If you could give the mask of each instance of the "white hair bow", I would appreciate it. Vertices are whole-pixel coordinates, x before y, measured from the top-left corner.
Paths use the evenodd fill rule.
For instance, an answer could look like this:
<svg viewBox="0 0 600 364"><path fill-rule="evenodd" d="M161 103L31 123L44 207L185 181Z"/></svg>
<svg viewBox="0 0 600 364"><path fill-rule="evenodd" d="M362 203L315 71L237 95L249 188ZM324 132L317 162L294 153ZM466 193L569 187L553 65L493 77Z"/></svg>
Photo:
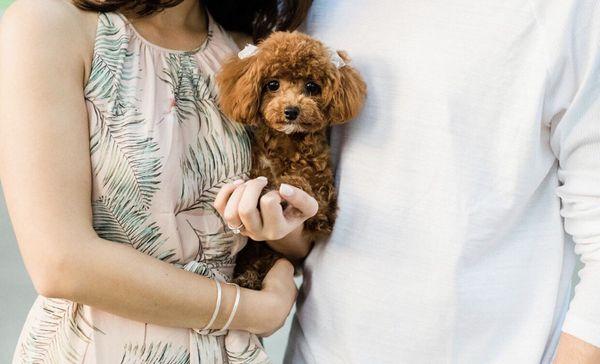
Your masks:
<svg viewBox="0 0 600 364"><path fill-rule="evenodd" d="M339 69L345 66L346 66L346 63L343 59L338 53L337 51L330 49L329 48L331 62L335 65L337 69Z"/></svg>
<svg viewBox="0 0 600 364"><path fill-rule="evenodd" d="M240 59L244 59L252 56L256 54L257 53L259 49L255 45L249 44L247 44L239 53L238 51L238 56Z"/></svg>

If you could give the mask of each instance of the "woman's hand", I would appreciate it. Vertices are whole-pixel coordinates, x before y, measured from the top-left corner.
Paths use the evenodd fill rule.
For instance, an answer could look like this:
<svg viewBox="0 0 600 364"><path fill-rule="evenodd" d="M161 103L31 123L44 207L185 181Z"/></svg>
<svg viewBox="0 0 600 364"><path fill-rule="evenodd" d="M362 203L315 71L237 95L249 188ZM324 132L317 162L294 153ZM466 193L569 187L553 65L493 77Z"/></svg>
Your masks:
<svg viewBox="0 0 600 364"><path fill-rule="evenodd" d="M279 259L269 271L263 281L263 287L260 292L261 300L261 304L256 311L262 318L257 326L256 334L263 337L268 337L283 326L294 304L297 294L297 289L294 280L294 269L291 263L285 259Z"/></svg>
<svg viewBox="0 0 600 364"><path fill-rule="evenodd" d="M300 229L305 221L316 214L318 210L318 203L314 198L300 189L283 183L278 191L274 190L267 193L261 197L262 191L267 184L267 180L264 176L244 182L240 180L223 186L215 198L214 206L230 227L237 227L243 224L242 234L256 241L274 241L281 240L289 234ZM280 204L284 200L288 202L288 207L284 210Z"/></svg>
<svg viewBox="0 0 600 364"><path fill-rule="evenodd" d="M282 258L276 261L262 282L263 287L261 291L242 289L239 310L231 326L232 329L248 331L263 337L269 336L283 326L292 308L296 298L297 290L294 280L294 268L288 260ZM224 312L230 312L235 290L228 285L223 286L224 292L225 307ZM223 315L224 321L227 315Z"/></svg>

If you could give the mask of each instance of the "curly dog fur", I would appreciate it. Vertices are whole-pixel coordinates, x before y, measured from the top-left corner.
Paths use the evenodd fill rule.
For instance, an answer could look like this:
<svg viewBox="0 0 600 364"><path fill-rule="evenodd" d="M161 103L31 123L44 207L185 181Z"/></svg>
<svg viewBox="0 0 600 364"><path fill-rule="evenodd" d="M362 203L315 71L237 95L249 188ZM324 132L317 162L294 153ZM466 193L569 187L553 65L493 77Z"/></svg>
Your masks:
<svg viewBox="0 0 600 364"><path fill-rule="evenodd" d="M278 188L282 182L299 187L314 197L320 203L317 214L305 222L305 231L313 241L319 237L330 233L336 217L336 194L328 141L329 126L343 123L355 117L361 110L366 93L366 85L356 70L348 65L338 68L332 63L330 50L317 40L299 32L275 32L261 43L257 53L244 59L233 57L225 63L217 77L220 93L219 103L224 114L232 120L251 126L253 133L251 177L264 176L270 181L267 189ZM236 268L236 283L249 288L259 289L263 278L278 256L264 244L251 243L239 253ZM349 59L345 52L337 51L338 55L348 64Z"/></svg>

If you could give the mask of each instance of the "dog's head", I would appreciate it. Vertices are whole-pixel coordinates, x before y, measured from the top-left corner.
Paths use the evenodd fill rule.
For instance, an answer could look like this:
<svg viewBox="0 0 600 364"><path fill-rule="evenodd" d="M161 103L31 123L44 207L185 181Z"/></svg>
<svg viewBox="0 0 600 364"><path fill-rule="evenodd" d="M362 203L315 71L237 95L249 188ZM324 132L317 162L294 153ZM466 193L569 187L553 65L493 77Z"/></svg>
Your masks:
<svg viewBox="0 0 600 364"><path fill-rule="evenodd" d="M324 128L329 125L341 124L355 117L362 107L366 91L366 85L356 70L348 65L349 59L345 53L340 51L335 55L320 42L304 34L296 32L275 32L260 44L257 52L244 58L233 57L224 64L217 78L220 90L219 101L223 112L232 120L251 125L257 125L262 122L271 128L288 134L299 132L313 132ZM332 56L342 60L346 65L337 68L332 60Z"/></svg>

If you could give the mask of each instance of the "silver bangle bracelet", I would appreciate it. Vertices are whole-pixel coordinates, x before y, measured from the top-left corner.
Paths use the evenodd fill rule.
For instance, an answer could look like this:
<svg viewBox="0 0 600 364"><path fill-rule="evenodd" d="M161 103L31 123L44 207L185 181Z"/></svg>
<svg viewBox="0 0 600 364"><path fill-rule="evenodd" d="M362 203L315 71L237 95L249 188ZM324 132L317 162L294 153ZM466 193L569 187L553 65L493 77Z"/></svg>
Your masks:
<svg viewBox="0 0 600 364"><path fill-rule="evenodd" d="M236 295L233 307L231 312L227 321L221 330L219 330L220 333L223 332L227 331L233 320L237 312L238 307L239 305L241 292L240 288L237 284L233 283L227 283L228 285L232 285L236 287Z"/></svg>
<svg viewBox="0 0 600 364"><path fill-rule="evenodd" d="M211 318L207 325L201 330L208 330L214 323L217 318L218 314L219 313L222 300L222 290L221 285L219 281L215 279L215 282L217 290L217 295L215 307Z"/></svg>

